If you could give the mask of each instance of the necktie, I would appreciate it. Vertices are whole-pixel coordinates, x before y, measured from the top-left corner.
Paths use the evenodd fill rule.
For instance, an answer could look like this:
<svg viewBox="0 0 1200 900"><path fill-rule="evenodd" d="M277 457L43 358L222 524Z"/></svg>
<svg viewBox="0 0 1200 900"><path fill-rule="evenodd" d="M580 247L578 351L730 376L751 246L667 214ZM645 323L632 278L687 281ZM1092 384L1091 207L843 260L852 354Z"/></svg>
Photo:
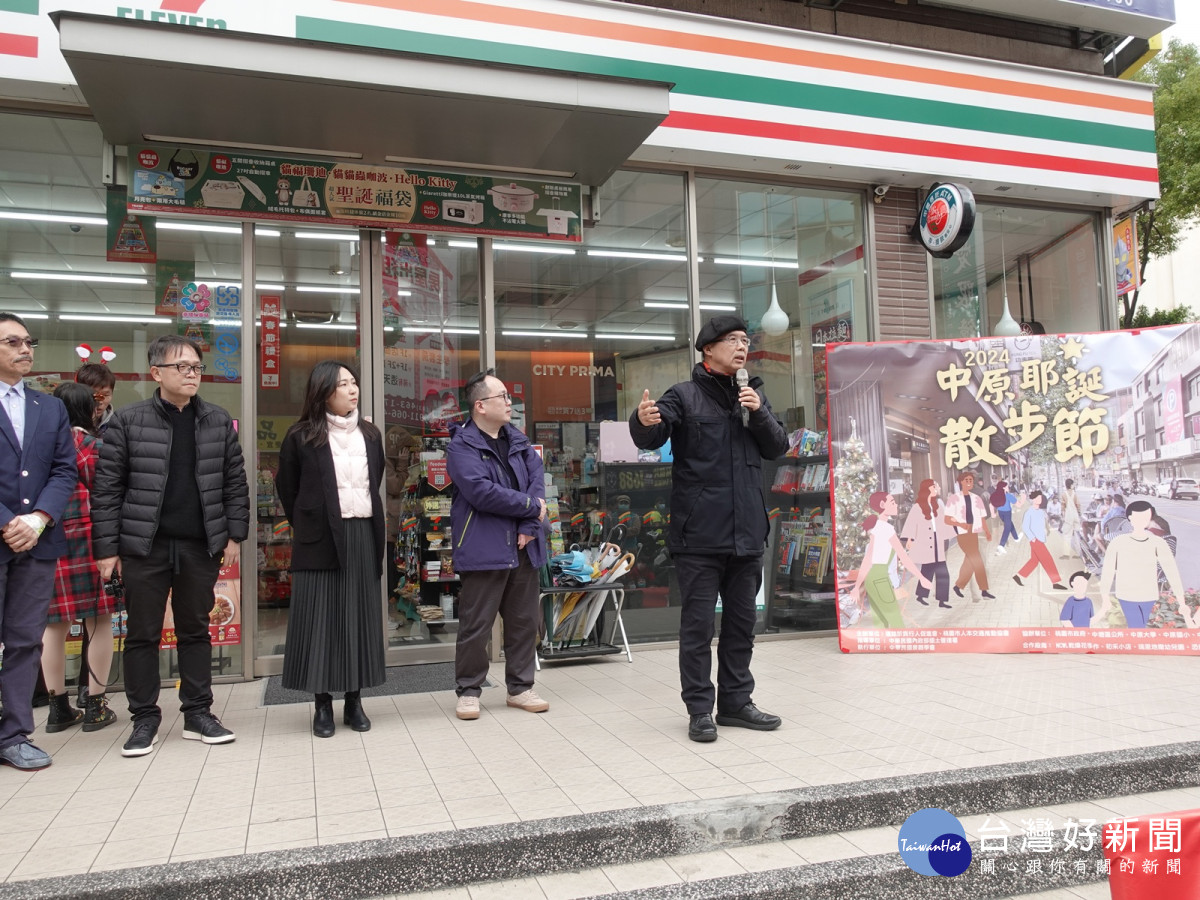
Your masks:
<svg viewBox="0 0 1200 900"><path fill-rule="evenodd" d="M964 497L966 513L965 519L968 526L973 525L973 509L972 496L970 492L964 492Z"/></svg>
<svg viewBox="0 0 1200 900"><path fill-rule="evenodd" d="M23 410L19 409L22 400L15 389L10 389L5 396L5 411L8 416L10 423L17 438L18 444L23 446Z"/></svg>

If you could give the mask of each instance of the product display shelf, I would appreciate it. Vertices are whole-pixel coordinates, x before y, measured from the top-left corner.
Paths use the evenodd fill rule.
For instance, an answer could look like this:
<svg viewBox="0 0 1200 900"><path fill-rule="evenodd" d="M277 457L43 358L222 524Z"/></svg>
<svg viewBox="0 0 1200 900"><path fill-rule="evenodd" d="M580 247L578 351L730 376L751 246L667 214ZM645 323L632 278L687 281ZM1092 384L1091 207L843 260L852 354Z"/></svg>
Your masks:
<svg viewBox="0 0 1200 900"><path fill-rule="evenodd" d="M832 534L828 483L829 459L828 454L814 454L771 461L764 464L764 474L771 487L767 502L777 510L771 529L767 572L767 595L766 628L772 631L781 628L819 629L836 627L836 597L832 559ZM809 486L805 474L819 479L818 485Z"/></svg>

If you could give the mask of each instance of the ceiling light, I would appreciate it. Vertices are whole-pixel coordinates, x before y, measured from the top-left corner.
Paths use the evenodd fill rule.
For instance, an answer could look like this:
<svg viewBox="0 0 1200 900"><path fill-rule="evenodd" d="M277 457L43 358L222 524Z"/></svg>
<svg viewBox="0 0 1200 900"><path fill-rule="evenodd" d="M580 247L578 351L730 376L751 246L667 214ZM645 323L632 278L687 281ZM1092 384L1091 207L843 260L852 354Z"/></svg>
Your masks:
<svg viewBox="0 0 1200 900"><path fill-rule="evenodd" d="M754 267L779 268L790 269L798 269L798 262L794 261L768 260L763 259L741 258L719 258L713 258L713 262L718 264Z"/></svg>
<svg viewBox="0 0 1200 900"><path fill-rule="evenodd" d="M160 230L237 235L241 235L243 230L240 226L226 226L155 219L156 227ZM256 228L254 234L259 237L280 237L281 231L274 229Z"/></svg>
<svg viewBox="0 0 1200 900"><path fill-rule="evenodd" d="M295 291L306 293L328 293L354 295L359 295L361 292L360 288L352 287L347 287L315 285L296 285Z"/></svg>
<svg viewBox="0 0 1200 900"><path fill-rule="evenodd" d="M295 327L303 329L334 330L343 330L354 331L358 330L358 326L353 324L327 323L314 323L296 322Z"/></svg>
<svg viewBox="0 0 1200 900"><path fill-rule="evenodd" d="M509 251L533 253L541 253L555 255L575 255L576 250L567 247L503 243L493 243L493 249L497 251ZM476 249L478 245L474 241L450 240L448 246L467 249Z"/></svg>
<svg viewBox="0 0 1200 900"><path fill-rule="evenodd" d="M49 315L42 313L26 312L19 311L12 313L23 319L40 320L49 320Z"/></svg>
<svg viewBox="0 0 1200 900"><path fill-rule="evenodd" d="M407 333L437 333L478 336L478 328L473 329L435 326L431 327L427 326L405 326L401 329Z"/></svg>
<svg viewBox="0 0 1200 900"><path fill-rule="evenodd" d="M615 333L595 332L595 339L628 340L635 340L668 342L672 342L677 338L672 334L645 334L623 333Z"/></svg>
<svg viewBox="0 0 1200 900"><path fill-rule="evenodd" d="M197 278L196 281L204 284L210 287L231 287L241 290L243 286L240 282L235 283L233 282L211 281ZM254 288L259 291L281 291L285 290L285 285L275 284L257 283Z"/></svg>
<svg viewBox="0 0 1200 900"><path fill-rule="evenodd" d="M67 224L107 226L107 220L103 217L80 214L27 212L12 210L0 210L0 219L41 222L62 223Z"/></svg>
<svg viewBox="0 0 1200 900"><path fill-rule="evenodd" d="M144 285L148 284L148 279L143 277L61 272L55 273L13 271L9 273L13 279L19 279L73 281L89 283Z"/></svg>
<svg viewBox="0 0 1200 900"><path fill-rule="evenodd" d="M737 312L737 306L733 304L709 303L702 302L698 305L700 310L714 311L733 312Z"/></svg>
<svg viewBox="0 0 1200 900"><path fill-rule="evenodd" d="M611 250L596 250L588 249L587 256L636 259L678 262L687 262L687 256L678 254Z"/></svg>
<svg viewBox="0 0 1200 900"><path fill-rule="evenodd" d="M58 320L63 321L117 323L139 323L173 325L175 321L174 317L164 316L137 316L58 314Z"/></svg>
<svg viewBox="0 0 1200 900"><path fill-rule="evenodd" d="M500 333L504 336L516 337L547 338L545 339L558 338L586 338L590 336L585 332L555 331L520 331L504 330Z"/></svg>
<svg viewBox="0 0 1200 900"><path fill-rule="evenodd" d="M300 239L327 240L350 242L358 242L358 235L353 233L316 231L297 230L294 235Z"/></svg>
<svg viewBox="0 0 1200 900"><path fill-rule="evenodd" d="M182 144L245 150L249 150L305 156L329 156L350 159L362 159L362 153L358 152L307 148L225 141L209 138L143 134L143 139L149 142L173 145Z"/></svg>
<svg viewBox="0 0 1200 900"><path fill-rule="evenodd" d="M643 306L647 308L670 309L685 310L689 307L686 302L650 301L643 301Z"/></svg>

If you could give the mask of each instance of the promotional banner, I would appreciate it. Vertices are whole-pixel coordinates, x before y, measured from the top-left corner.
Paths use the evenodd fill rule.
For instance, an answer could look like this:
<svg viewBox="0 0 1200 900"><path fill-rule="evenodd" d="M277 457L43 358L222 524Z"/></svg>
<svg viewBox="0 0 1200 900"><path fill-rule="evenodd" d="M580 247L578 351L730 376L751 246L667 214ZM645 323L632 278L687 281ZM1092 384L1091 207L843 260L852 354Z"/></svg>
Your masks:
<svg viewBox="0 0 1200 900"><path fill-rule="evenodd" d="M122 188L110 186L106 193L106 213L107 227L106 260L155 263L157 259L157 247L156 224L153 217L138 216L127 212L127 198Z"/></svg>
<svg viewBox="0 0 1200 900"><path fill-rule="evenodd" d="M281 336L280 322L282 311L281 297L277 295L261 295L260 302L261 336L260 355L260 387L266 389L276 389L280 388Z"/></svg>
<svg viewBox="0 0 1200 900"><path fill-rule="evenodd" d="M1113 652L1194 655L1200 652L1200 485L1200 446L1187 390L1200 374L1200 325L1183 325L1129 332L948 341L832 345L827 348L830 437L840 640L845 651Z"/></svg>
<svg viewBox="0 0 1200 900"><path fill-rule="evenodd" d="M211 642L214 646L239 644L241 639L240 568L239 563L221 569L214 587L214 605L209 615L209 627ZM164 620L161 649L175 648L177 642L172 607L168 602Z"/></svg>
<svg viewBox="0 0 1200 900"><path fill-rule="evenodd" d="M1138 290L1141 284L1139 264L1136 220L1131 217L1120 220L1113 225L1114 268L1117 296L1122 296Z"/></svg>
<svg viewBox="0 0 1200 900"><path fill-rule="evenodd" d="M128 210L223 216L251 219L378 227L413 227L429 233L441 231L575 242L582 241L582 186L542 180L525 180L367 165L329 160L301 160L247 151L213 152L166 146L130 147L131 175L127 200Z"/></svg>

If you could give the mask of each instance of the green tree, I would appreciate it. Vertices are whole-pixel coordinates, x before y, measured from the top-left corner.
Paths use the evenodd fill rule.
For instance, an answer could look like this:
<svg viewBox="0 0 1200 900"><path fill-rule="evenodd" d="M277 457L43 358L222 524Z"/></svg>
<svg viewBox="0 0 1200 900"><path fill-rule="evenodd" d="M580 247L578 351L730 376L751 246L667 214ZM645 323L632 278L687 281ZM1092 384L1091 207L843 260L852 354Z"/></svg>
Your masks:
<svg viewBox="0 0 1200 900"><path fill-rule="evenodd" d="M1165 52L1149 63L1135 76L1135 80L1158 85L1155 101L1156 139L1161 195L1152 208L1138 213L1139 263L1144 274L1151 259L1159 258L1175 250L1183 231L1200 219L1200 53L1194 45L1173 39ZM1135 325L1139 291L1122 296L1121 327L1126 328L1139 327Z"/></svg>
<svg viewBox="0 0 1200 900"><path fill-rule="evenodd" d="M870 494L876 490L879 480L874 464L852 421L852 431L844 446L844 451L834 470L834 491L836 506L836 564L839 570L846 571L857 567L862 561L868 542L868 537L862 528L862 522L870 513L868 503Z"/></svg>

